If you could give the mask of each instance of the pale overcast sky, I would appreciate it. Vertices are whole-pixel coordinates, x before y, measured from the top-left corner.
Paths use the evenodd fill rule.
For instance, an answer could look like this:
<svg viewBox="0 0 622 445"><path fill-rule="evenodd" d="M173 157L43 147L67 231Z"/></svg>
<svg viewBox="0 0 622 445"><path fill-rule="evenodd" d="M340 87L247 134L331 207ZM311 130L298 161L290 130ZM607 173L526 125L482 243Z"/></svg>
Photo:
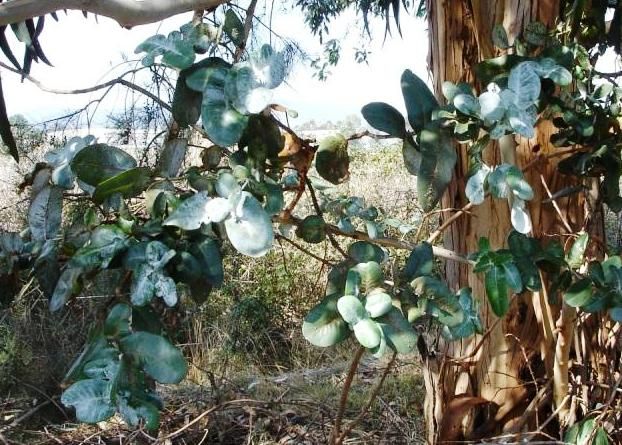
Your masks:
<svg viewBox="0 0 622 445"><path fill-rule="evenodd" d="M360 46L360 30L353 26L354 16L348 15L335 21L331 29L336 30L329 36L340 40L343 50L342 59L327 81L322 82L312 77L312 70L305 66L296 66L287 83L276 91L275 101L299 112L296 124L312 119L319 121L343 119L347 114L359 114L361 106L372 101L386 101L400 109L404 109L399 82L400 76L404 69L410 69L423 78L428 79L426 63L427 37L424 22L404 13L402 20L403 39L395 32L384 41L384 22L374 23L374 37L368 48L371 52L368 65L355 63L353 48ZM47 86L56 89L74 89L88 87L113 78L113 74L127 70L131 65L113 68L124 60L135 60L134 48L146 38L156 33L167 33L190 20L191 14L181 15L162 23L138 27L126 31L109 19L90 16L85 20L81 13L71 12L66 16L61 13L59 23L48 18L41 38L43 49L55 67L49 67L41 63L33 64L32 75ZM2 69L4 92L9 115L24 114L32 123L48 119L80 107L99 96L101 92L73 96L45 93L27 81L20 83L19 76ZM273 27L280 35L297 40L311 56L320 54L321 46L305 25L301 14L289 11L285 14L274 11ZM123 88L117 88L100 107L98 118L103 119L113 109L122 107L127 96Z"/></svg>

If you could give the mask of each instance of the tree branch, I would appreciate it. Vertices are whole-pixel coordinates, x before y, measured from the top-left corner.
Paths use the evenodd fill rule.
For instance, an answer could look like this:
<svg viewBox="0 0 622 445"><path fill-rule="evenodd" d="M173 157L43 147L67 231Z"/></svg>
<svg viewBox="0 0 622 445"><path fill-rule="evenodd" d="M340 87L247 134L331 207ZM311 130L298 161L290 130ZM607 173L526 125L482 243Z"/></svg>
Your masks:
<svg viewBox="0 0 622 445"><path fill-rule="evenodd" d="M0 26L24 21L28 19L65 9L84 11L113 19L118 22L121 26L129 28L140 25L157 22L175 15L199 9L213 9L230 0L108 0L104 1L94 0L13 0L0 4Z"/></svg>

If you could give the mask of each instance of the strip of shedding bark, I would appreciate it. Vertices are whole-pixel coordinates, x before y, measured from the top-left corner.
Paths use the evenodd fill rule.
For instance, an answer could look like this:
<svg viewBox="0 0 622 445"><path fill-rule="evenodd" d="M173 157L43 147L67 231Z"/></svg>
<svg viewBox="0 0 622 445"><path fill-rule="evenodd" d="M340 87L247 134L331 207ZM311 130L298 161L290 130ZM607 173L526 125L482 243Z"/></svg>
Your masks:
<svg viewBox="0 0 622 445"><path fill-rule="evenodd" d="M569 359L576 318L576 309L569 306L563 303L560 315L556 325L558 331L553 372L553 399L558 411L559 418L561 425L568 425L571 413L566 400L569 390L569 371L570 359Z"/></svg>

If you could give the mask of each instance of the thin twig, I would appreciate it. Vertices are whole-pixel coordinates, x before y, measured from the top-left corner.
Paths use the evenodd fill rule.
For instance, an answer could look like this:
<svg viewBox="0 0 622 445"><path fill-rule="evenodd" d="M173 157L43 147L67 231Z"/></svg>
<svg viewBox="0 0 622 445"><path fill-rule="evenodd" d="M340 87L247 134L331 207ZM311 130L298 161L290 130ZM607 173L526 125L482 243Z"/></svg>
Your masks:
<svg viewBox="0 0 622 445"><path fill-rule="evenodd" d="M234 63L239 61L245 50L252 26L254 16L254 12L257 4L257 0L252 0L247 9L246 10L246 16L243 28L243 34L241 44L237 48L233 59Z"/></svg>
<svg viewBox="0 0 622 445"><path fill-rule="evenodd" d="M361 359L365 349L363 346L359 346L352 360L348 373L344 382L338 410L335 419L334 426L328 443L337 444L340 437L341 429L341 424L347 401L350 389Z"/></svg>
<svg viewBox="0 0 622 445"><path fill-rule="evenodd" d="M361 410L358 416L344 428L336 442L337 445L341 445L347 436L352 430L365 416L378 395L387 377L397 358L397 352L394 352L391 359L387 365L383 373L378 382L373 389L365 405Z"/></svg>
<svg viewBox="0 0 622 445"><path fill-rule="evenodd" d="M333 266L336 264L329 261L315 254L297 243L290 239L286 237L276 233L276 238L279 240L283 240L287 242L302 252L320 262L329 266Z"/></svg>
<svg viewBox="0 0 622 445"><path fill-rule="evenodd" d="M431 244L452 224L459 218L463 215L469 212L469 210L473 207L473 203L470 202L461 209L451 216L436 230L428 237L427 242Z"/></svg>
<svg viewBox="0 0 622 445"><path fill-rule="evenodd" d="M549 198L561 221L565 228L569 233L573 232L567 220L562 213L560 208L553 196L542 174L540 175L541 182Z"/></svg>
<svg viewBox="0 0 622 445"><path fill-rule="evenodd" d="M0 62L0 67L4 68L14 73L18 74L32 83L43 91L55 94L71 95L84 94L111 87L118 84L139 92L148 97L170 112L173 108L158 97L146 89L124 79L123 78L124 76L136 73L144 68L129 71L114 79L100 84L85 88L68 90L51 88L45 85L37 79L14 68Z"/></svg>

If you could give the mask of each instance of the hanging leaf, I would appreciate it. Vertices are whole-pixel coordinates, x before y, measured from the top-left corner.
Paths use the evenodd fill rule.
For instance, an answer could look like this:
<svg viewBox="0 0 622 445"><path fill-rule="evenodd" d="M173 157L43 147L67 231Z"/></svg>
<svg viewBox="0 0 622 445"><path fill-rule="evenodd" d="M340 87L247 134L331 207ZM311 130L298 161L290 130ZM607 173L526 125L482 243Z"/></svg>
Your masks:
<svg viewBox="0 0 622 445"><path fill-rule="evenodd" d="M119 344L123 352L129 355L134 360L141 365L145 372L160 383L167 384L179 383L185 376L187 372L187 364L180 350L163 337L146 332L135 332L119 340Z"/></svg>
<svg viewBox="0 0 622 445"><path fill-rule="evenodd" d="M404 118L399 111L390 105L382 102L374 102L366 105L362 108L361 113L370 126L391 136L398 138L404 138L406 135L406 126Z"/></svg>
<svg viewBox="0 0 622 445"><path fill-rule="evenodd" d="M507 282L504 270L498 266L493 266L489 271L485 273L485 286L488 299L494 313L499 317L503 317L507 312L509 308L509 303L507 286Z"/></svg>
<svg viewBox="0 0 622 445"><path fill-rule="evenodd" d="M112 307L108 314L104 323L104 334L109 337L114 337L118 338L130 334L130 322L132 311L131 307L123 303L119 303Z"/></svg>
<svg viewBox="0 0 622 445"><path fill-rule="evenodd" d="M401 87L406 107L409 123L415 132L421 131L427 123L431 121L431 115L433 111L439 107L437 100L424 81L409 70L405 70L401 77Z"/></svg>
<svg viewBox="0 0 622 445"><path fill-rule="evenodd" d="M571 268L576 269L580 267L583 264L585 252L589 241L589 233L582 233L575 241L572 246L566 257L566 261Z"/></svg>
<svg viewBox="0 0 622 445"><path fill-rule="evenodd" d="M164 144L158 162L157 170L160 175L166 178L173 178L177 176L185 158L188 146L188 139L177 138L172 140L167 140Z"/></svg>
<svg viewBox="0 0 622 445"><path fill-rule="evenodd" d="M481 112L480 105L477 99L470 94L461 93L456 95L453 99L453 104L455 108L464 114L475 117L479 116Z"/></svg>
<svg viewBox="0 0 622 445"><path fill-rule="evenodd" d="M490 122L494 122L502 120L506 111L506 107L499 92L487 91L480 95L478 99L479 101L481 117L485 120Z"/></svg>
<svg viewBox="0 0 622 445"><path fill-rule="evenodd" d="M334 184L339 184L349 179L349 165L348 142L342 134L337 134L325 138L321 141L316 156L315 165L318 173L322 178Z"/></svg>
<svg viewBox="0 0 622 445"><path fill-rule="evenodd" d="M511 220L513 228L519 232L523 234L527 234L531 232L533 227L532 226L531 218L526 208L524 201L517 198L511 199Z"/></svg>
<svg viewBox="0 0 622 445"><path fill-rule="evenodd" d="M63 308L70 297L78 291L78 280L83 272L83 268L67 267L60 276L57 283L49 303L49 308L50 312L55 312Z"/></svg>
<svg viewBox="0 0 622 445"><path fill-rule="evenodd" d="M231 40L234 43L236 47L240 47L244 42L244 26L242 22L234 10L230 8L225 14L225 19L223 29L225 33Z"/></svg>
<svg viewBox="0 0 622 445"><path fill-rule="evenodd" d="M465 193L470 202L476 205L482 204L485 199L485 188L486 180L491 170L489 167L482 163L482 166L476 173L469 177L465 189Z"/></svg>
<svg viewBox="0 0 622 445"><path fill-rule="evenodd" d="M372 261L380 264L384 262L387 257L387 255L383 249L375 244L364 241L356 241L348 247L348 255L357 263L362 263Z"/></svg>
<svg viewBox="0 0 622 445"><path fill-rule="evenodd" d="M62 191L59 187L53 186L45 186L35 194L28 211L28 223L33 241L44 241L55 238L60 230L62 217Z"/></svg>
<svg viewBox="0 0 622 445"><path fill-rule="evenodd" d="M428 212L432 210L440 200L445 190L449 184L453 175L453 171L457 158L456 153L450 140L438 130L431 127L422 131L419 137L420 139L421 163L419 171L417 175L417 191L419 200L424 211Z"/></svg>
<svg viewBox="0 0 622 445"><path fill-rule="evenodd" d="M332 346L342 341L347 338L350 332L347 324L338 313L337 308L337 301L339 297L336 293L328 296L320 303L313 308L305 318L302 327L303 336L313 345L321 347L327 347Z"/></svg>

